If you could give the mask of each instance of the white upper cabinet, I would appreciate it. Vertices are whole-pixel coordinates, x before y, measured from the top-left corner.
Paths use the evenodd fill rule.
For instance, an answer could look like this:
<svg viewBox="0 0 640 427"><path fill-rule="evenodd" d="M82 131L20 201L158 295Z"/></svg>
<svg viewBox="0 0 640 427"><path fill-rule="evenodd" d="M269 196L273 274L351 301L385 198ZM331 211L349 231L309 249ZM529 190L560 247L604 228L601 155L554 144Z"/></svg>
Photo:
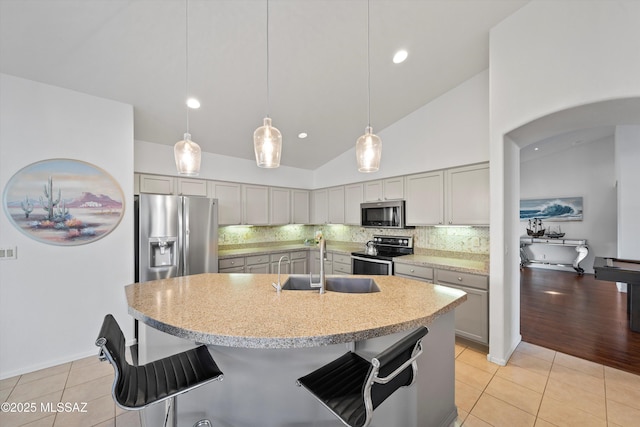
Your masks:
<svg viewBox="0 0 640 427"><path fill-rule="evenodd" d="M209 181L209 197L218 199L218 216L220 225L237 225L242 224L242 191L241 184L227 182Z"/></svg>
<svg viewBox="0 0 640 427"><path fill-rule="evenodd" d="M310 224L310 190L305 190L293 189L291 192L291 223L296 224Z"/></svg>
<svg viewBox="0 0 640 427"><path fill-rule="evenodd" d="M177 178L177 194L187 196L208 196L207 187L207 181L203 180L190 179L182 178Z"/></svg>
<svg viewBox="0 0 640 427"><path fill-rule="evenodd" d="M489 163L484 163L477 165L467 166L440 171L405 176L406 198L406 225L489 225Z"/></svg>
<svg viewBox="0 0 640 427"><path fill-rule="evenodd" d="M269 187L256 185L242 185L243 205L244 214L243 219L243 224L254 225L269 225Z"/></svg>
<svg viewBox="0 0 640 427"><path fill-rule="evenodd" d="M174 190L176 185L176 180L174 177L154 175L141 174L139 178L139 189L140 193L165 194L174 194Z"/></svg>
<svg viewBox="0 0 640 427"><path fill-rule="evenodd" d="M328 189L321 189L319 190L313 190L311 193L311 214L312 212L311 221L312 224L326 224L328 221Z"/></svg>
<svg viewBox="0 0 640 427"><path fill-rule="evenodd" d="M344 186L344 208L345 224L352 225L360 225L361 221L361 216L360 205L364 199L364 187L362 183L352 184Z"/></svg>
<svg viewBox="0 0 640 427"><path fill-rule="evenodd" d="M291 189L272 187L269 189L270 193L270 225L280 225L289 224L291 221Z"/></svg>
<svg viewBox="0 0 640 427"><path fill-rule="evenodd" d="M406 223L411 226L424 225L436 225L444 223L444 176L443 171L437 171L433 172L406 176Z"/></svg>
<svg viewBox="0 0 640 427"><path fill-rule="evenodd" d="M396 177L383 180L383 196L384 200L393 200L402 199L405 197L404 190L404 177Z"/></svg>
<svg viewBox="0 0 640 427"><path fill-rule="evenodd" d="M328 198L328 222L331 224L344 224L345 220L345 208L344 189L343 185L338 187L334 187L329 189Z"/></svg>
<svg viewBox="0 0 640 427"><path fill-rule="evenodd" d="M405 197L404 190L404 177L396 177L373 181L364 182L364 202L371 202L402 199Z"/></svg>
<svg viewBox="0 0 640 427"><path fill-rule="evenodd" d="M374 181L364 182L364 202L370 202L381 201L383 197L383 184L381 180Z"/></svg>
<svg viewBox="0 0 640 427"><path fill-rule="evenodd" d="M445 206L446 212L445 216L447 225L489 225L490 186L489 177L489 163L482 164L450 169L446 171L445 182L446 205Z"/></svg>

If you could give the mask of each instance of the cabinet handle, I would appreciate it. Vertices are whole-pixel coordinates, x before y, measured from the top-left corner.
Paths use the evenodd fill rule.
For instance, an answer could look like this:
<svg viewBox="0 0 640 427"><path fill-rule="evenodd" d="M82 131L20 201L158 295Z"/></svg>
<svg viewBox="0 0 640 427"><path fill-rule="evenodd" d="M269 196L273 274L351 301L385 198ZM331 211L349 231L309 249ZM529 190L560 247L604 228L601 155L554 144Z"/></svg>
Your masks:
<svg viewBox="0 0 640 427"><path fill-rule="evenodd" d="M415 270L414 269L410 269L410 271L412 274Z"/></svg>
<svg viewBox="0 0 640 427"><path fill-rule="evenodd" d="M458 277L457 280L461 282L462 280L463 282L463 278L462 277Z"/></svg>
<svg viewBox="0 0 640 427"><path fill-rule="evenodd" d="M235 261L231 261L231 264L234 265L235 263Z"/></svg>

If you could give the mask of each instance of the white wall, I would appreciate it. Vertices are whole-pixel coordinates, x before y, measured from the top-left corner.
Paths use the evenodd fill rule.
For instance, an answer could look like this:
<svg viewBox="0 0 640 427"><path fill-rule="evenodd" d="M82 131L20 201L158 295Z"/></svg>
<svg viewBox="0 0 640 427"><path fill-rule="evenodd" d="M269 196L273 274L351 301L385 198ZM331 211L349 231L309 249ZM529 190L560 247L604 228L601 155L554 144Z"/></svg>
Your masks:
<svg viewBox="0 0 640 427"><path fill-rule="evenodd" d="M105 314L110 312L116 316L128 337L132 337L132 323L127 313L123 286L133 281L133 218L131 205L127 205L124 216L118 227L105 237L90 244L69 247L55 246L36 242L15 229L4 213L0 214L0 246L17 246L18 260L0 260L0 379L96 354L95 340ZM9 179L20 169L34 162L55 158L70 158L92 163L109 173L120 184L127 202L133 199L133 110L130 106L31 81L0 74L0 188L4 189Z"/></svg>
<svg viewBox="0 0 640 427"><path fill-rule="evenodd" d="M284 166L274 169L266 169L257 167L254 160L243 159L203 152L201 163L201 170L198 178L202 179L217 180L299 188L312 188L312 172L308 170ZM178 176L174 159L173 147L161 144L137 140L135 141L134 168L136 172Z"/></svg>
<svg viewBox="0 0 640 427"><path fill-rule="evenodd" d="M621 258L632 259L640 259L640 206L640 126L617 126L615 136L615 150L616 176L618 184L618 222L617 235L618 239L617 256Z"/></svg>
<svg viewBox="0 0 640 427"><path fill-rule="evenodd" d="M518 221L510 212L519 199L519 192L507 184L518 177L507 164L512 158L504 152L511 150L511 142L504 140L507 133L529 122L572 107L607 100L640 96L640 32L640 2L628 1L567 1L559 2L533 1L525 6L493 28L490 34L490 131L491 193L491 279L490 310L491 322L489 359L501 363L506 362L519 339L519 308L515 301L496 295L496 289L506 292L519 286L519 275L512 270L513 255L518 249ZM586 119L581 123L572 123L575 128L590 127Z"/></svg>
<svg viewBox="0 0 640 427"><path fill-rule="evenodd" d="M352 148L314 171L300 169L283 166L275 170L258 169L253 161L203 152L202 167L199 178L243 182L279 186L292 186L312 189L439 169L487 161L489 157L488 113L489 71L485 70L448 92L381 131L374 130L383 139L383 152L380 170L376 173L366 174L358 173L355 158L355 139ZM145 141L135 141L135 162L134 167L136 172L176 175L172 147Z"/></svg>
<svg viewBox="0 0 640 427"><path fill-rule="evenodd" d="M383 130L377 130L374 124L374 131L382 140L383 149L380 170L375 173L366 174L357 171L355 152L355 139L352 148L316 170L314 180L314 188L318 188L402 175L488 161L489 157L489 137L487 124L489 119L489 71L485 70Z"/></svg>
<svg viewBox="0 0 640 427"><path fill-rule="evenodd" d="M617 218L614 151L614 138L603 139L521 163L520 170L520 199L582 196L583 200L584 215L582 221L571 221L561 222L544 221L545 227L561 226L566 238L588 239L589 256L579 264L588 273L593 274L593 260L595 256L614 256L617 251ZM547 260L555 260L571 262L578 255L573 247L556 247L548 245L532 245L528 248L536 259L542 259L543 253ZM527 223L523 221L520 225L520 234L525 236ZM552 267L559 270L573 271L572 267Z"/></svg>

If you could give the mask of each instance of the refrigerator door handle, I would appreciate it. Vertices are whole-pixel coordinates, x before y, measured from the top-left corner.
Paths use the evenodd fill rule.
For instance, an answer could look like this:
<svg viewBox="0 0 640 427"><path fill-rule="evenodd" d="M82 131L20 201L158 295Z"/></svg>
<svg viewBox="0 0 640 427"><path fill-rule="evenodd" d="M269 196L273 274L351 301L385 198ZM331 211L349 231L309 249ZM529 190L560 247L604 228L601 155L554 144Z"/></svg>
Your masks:
<svg viewBox="0 0 640 427"><path fill-rule="evenodd" d="M185 243L184 232L184 198L180 197L179 199L178 206L177 218L178 224L178 241L177 266L177 276L184 276L184 247Z"/></svg>
<svg viewBox="0 0 640 427"><path fill-rule="evenodd" d="M189 200L187 197L183 197L183 214L182 212L183 219L183 223L181 229L183 232L183 242L182 249L183 275L186 276L190 274L189 258L190 238L189 240L190 228L189 220L190 216L190 212Z"/></svg>

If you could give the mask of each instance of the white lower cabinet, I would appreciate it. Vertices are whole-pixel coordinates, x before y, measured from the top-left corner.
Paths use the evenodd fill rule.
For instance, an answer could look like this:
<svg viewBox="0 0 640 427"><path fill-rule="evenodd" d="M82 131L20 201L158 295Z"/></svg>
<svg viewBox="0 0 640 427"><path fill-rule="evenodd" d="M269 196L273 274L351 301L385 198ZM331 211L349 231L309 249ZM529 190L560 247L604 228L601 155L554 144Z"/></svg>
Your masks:
<svg viewBox="0 0 640 427"><path fill-rule="evenodd" d="M309 274L309 269L308 264L309 255L308 251L297 251L291 253L290 256L291 263L290 268L290 272L293 274Z"/></svg>
<svg viewBox="0 0 640 427"><path fill-rule="evenodd" d="M278 266L280 263L280 274L289 274L291 270L291 266L289 262L285 259L281 262L279 262L280 258L284 256L290 259L290 253L273 253L269 255L270 261L270 267L271 265L270 271L273 275L278 273Z"/></svg>
<svg viewBox="0 0 640 427"><path fill-rule="evenodd" d="M407 278L424 281L462 290L467 293L467 300L455 309L455 327L456 335L488 346L489 330L488 302L489 290L489 284L487 276L452 271L424 266L394 262L394 275Z"/></svg>
<svg viewBox="0 0 640 427"><path fill-rule="evenodd" d="M270 274L270 255L257 255L255 256L250 256L246 257L245 273L253 274Z"/></svg>
<svg viewBox="0 0 640 427"><path fill-rule="evenodd" d="M310 255L311 261L311 274L320 274L320 256L318 250L312 250ZM325 275L329 274L333 274L333 253L327 251L326 255L326 259L324 262L324 269Z"/></svg>
<svg viewBox="0 0 640 427"><path fill-rule="evenodd" d="M218 263L218 273L244 273L245 263L245 257L236 257L234 258L230 258L220 259Z"/></svg>
<svg viewBox="0 0 640 427"><path fill-rule="evenodd" d="M462 290L467 293L467 300L455 309L455 329L458 336L484 344L488 346L489 340L489 287L488 276L483 276L446 270L436 269L436 283L449 287Z"/></svg>
<svg viewBox="0 0 640 427"><path fill-rule="evenodd" d="M338 253L333 253L332 260L332 270L333 274L352 274L351 256Z"/></svg>
<svg viewBox="0 0 640 427"><path fill-rule="evenodd" d="M424 266L420 266L411 264L405 264L394 262L394 275L396 276L409 278L419 280L430 282L433 282L433 274L434 276L433 268Z"/></svg>

